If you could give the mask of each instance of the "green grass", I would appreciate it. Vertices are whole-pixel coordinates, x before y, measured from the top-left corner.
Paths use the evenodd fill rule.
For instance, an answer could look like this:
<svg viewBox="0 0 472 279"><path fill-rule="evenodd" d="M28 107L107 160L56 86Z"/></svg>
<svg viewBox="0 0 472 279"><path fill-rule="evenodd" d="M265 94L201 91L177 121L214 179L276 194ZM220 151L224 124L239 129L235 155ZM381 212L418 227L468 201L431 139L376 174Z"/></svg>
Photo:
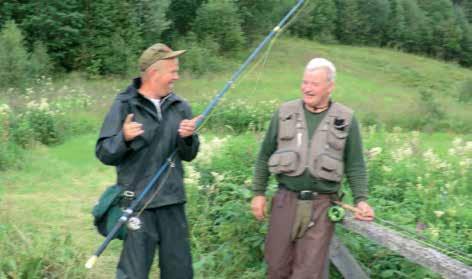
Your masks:
<svg viewBox="0 0 472 279"><path fill-rule="evenodd" d="M427 90L432 92L435 107L444 112L444 119L431 118L431 122L438 123L433 126L433 130L440 128L444 131L455 130L463 133L472 130L472 110L470 104L461 103L457 101L459 90L466 80L472 80L472 70L459 67L455 64L385 49L336 45L329 45L293 38L282 37L278 39L272 48L265 63L266 49L261 53L256 62L251 65L221 101L218 110L222 110L236 100L245 100L254 103L276 100L278 103L300 97L299 87L304 67L311 58L318 56L326 57L335 63L338 72L335 91L333 95L334 100L344 103L353 108L361 121L368 123L383 123L389 127L398 126L408 127L415 123L423 121L428 107L421 101L420 92ZM68 94L73 95L82 92L91 97L94 103L93 108L87 110L87 117L99 124L108 109L116 94L126 88L131 78L112 78L87 80L79 72L59 77L47 90L37 90L38 97L47 97L54 99ZM194 104L198 103L206 105L223 87L243 60L237 60L233 57L231 61L226 58L226 68L231 70L194 77L185 71L185 64L181 65L182 72L181 80L176 83L176 92ZM13 103L21 104L25 101L15 101L16 95L11 97Z"/></svg>
<svg viewBox="0 0 472 279"><path fill-rule="evenodd" d="M54 234L65 235L70 233L74 247L84 254L83 263L87 260L86 256L91 255L102 240L102 237L97 234L92 224L91 209L103 189L114 182L114 169L104 167L94 158L93 151L95 135L87 135L73 139L62 145L52 148L38 148L28 156L28 161L22 171L9 171L2 173L2 187L4 191L2 201L0 205L0 217L8 223L15 224L26 235L40 235L42 240L47 241L49 235ZM115 242L106 252L88 278L110 278L114 271L119 249L119 243Z"/></svg>
<svg viewBox="0 0 472 279"><path fill-rule="evenodd" d="M42 147L36 149L29 154L23 170L13 170L1 173L3 190L0 206L0 216L4 224L14 224L32 243L35 248L42 247L47 244L51 235L57 235L64 236L70 234L72 246L83 258L83 263L104 239L96 233L93 226L90 211L97 198L106 186L112 184L115 176L113 168L104 166L95 159L93 152L96 134L90 134L74 138L61 145L50 148ZM114 274L120 248L120 242L115 241L105 252L94 269L90 272L83 271L87 278L109 278ZM456 135L441 133L419 135L424 146L430 146L435 150L446 152ZM213 163L212 171L221 172L225 171L224 161ZM250 172L251 165L245 169L244 164L240 166L232 166L232 170L237 170L242 174ZM238 136L239 141L254 141L257 137L251 134L244 136ZM373 142L366 142L369 148L376 146ZM258 150L251 150L249 156L254 156ZM469 134L463 139L472 140ZM0 250L0 258L8 255L2 255ZM193 219L197 216L189 216Z"/></svg>

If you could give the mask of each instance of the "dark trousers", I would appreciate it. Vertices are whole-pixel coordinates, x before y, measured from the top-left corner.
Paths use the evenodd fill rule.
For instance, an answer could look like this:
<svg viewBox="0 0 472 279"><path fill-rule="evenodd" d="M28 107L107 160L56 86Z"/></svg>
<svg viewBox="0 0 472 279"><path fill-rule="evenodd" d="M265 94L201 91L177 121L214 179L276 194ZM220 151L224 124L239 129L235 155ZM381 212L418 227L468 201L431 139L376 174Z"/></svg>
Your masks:
<svg viewBox="0 0 472 279"><path fill-rule="evenodd" d="M163 207L147 209L139 216L142 222L142 228L136 231L128 230L128 234L123 243L123 247L120 259L118 264L116 278L119 279L147 279L155 255L155 251L158 246L159 256L160 277L163 279L184 279L193 278L192 262L188 234L188 227L185 212L184 204L177 204Z"/></svg>
<svg viewBox="0 0 472 279"><path fill-rule="evenodd" d="M329 219L327 215L327 211L331 204L331 195L321 195L317 198L313 200L313 208L312 219L315 224L307 230L302 237L294 241L291 240L292 226L295 218L297 201L297 194L284 189L279 189L272 201L272 206L268 233L265 245L265 258L268 265L268 279L312 279L323 278L324 269L328 254L330 242L334 232L334 225Z"/></svg>

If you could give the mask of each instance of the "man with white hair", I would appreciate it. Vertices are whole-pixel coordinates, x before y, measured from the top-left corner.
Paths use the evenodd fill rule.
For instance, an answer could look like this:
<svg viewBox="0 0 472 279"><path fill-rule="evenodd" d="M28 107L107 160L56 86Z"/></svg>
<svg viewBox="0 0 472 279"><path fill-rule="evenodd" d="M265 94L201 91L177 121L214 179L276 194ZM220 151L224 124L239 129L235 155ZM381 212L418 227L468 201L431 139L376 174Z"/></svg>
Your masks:
<svg viewBox="0 0 472 279"><path fill-rule="evenodd" d="M266 199L265 194L270 173L274 174L278 184L278 190L273 198L269 223L269 230L265 245L265 258L268 265L268 278L273 279L279 278L306 279L322 278L330 241L334 232L334 223L329 220L327 212L333 201L339 200L342 177L346 174L357 208L361 210L355 216L358 220L371 221L374 217L374 212L367 202L367 176L362 147L359 125L351 109L330 99L335 86L336 68L331 62L323 58L314 58L306 66L301 86L302 98L282 104L273 117L260 150L255 166L253 185L254 196L251 203L253 215L259 220L264 220L266 213Z"/></svg>

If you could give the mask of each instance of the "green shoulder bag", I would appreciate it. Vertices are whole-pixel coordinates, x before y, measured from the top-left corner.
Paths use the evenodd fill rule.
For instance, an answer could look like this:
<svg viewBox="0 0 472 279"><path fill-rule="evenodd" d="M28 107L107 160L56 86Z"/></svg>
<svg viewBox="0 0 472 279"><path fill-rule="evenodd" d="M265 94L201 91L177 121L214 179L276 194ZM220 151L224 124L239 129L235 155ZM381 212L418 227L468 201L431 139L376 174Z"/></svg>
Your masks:
<svg viewBox="0 0 472 279"><path fill-rule="evenodd" d="M92 210L92 214L94 218L94 224L100 234L106 237L123 214L123 210L121 206L121 199L123 198L123 194L124 190L122 186L116 184L108 187L102 194L97 203ZM115 238L122 240L126 237L126 227L127 226L123 225L115 236Z"/></svg>

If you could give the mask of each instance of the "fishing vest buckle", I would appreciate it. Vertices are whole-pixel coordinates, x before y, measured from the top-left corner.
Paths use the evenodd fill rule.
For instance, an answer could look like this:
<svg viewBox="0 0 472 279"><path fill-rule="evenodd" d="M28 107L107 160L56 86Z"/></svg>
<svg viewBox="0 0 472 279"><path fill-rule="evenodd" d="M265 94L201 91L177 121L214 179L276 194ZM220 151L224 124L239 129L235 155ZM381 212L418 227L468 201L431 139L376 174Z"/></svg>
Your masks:
<svg viewBox="0 0 472 279"><path fill-rule="evenodd" d="M318 193L313 191L305 190L301 190L303 191L298 192L297 197L300 200L314 200L318 195Z"/></svg>

